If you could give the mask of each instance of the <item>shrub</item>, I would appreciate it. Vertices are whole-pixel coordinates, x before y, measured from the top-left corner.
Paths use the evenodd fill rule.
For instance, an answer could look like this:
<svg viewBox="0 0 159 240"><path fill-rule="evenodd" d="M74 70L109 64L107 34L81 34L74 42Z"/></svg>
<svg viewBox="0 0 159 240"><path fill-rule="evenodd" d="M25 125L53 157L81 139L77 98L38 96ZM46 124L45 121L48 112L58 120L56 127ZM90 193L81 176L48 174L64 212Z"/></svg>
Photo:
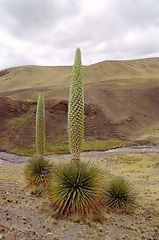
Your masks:
<svg viewBox="0 0 159 240"><path fill-rule="evenodd" d="M72 155L72 159L75 163L80 161L80 155L82 144L82 143L84 136L84 97L83 76L83 69L81 61L81 53L79 48L77 48L75 57L75 61L73 66L72 73L70 89L69 96L68 117L68 128L69 148L70 152Z"/></svg>
<svg viewBox="0 0 159 240"><path fill-rule="evenodd" d="M61 163L55 167L53 174L52 185L51 183L50 189L51 201L52 199L54 209L57 216L61 216L66 217L69 215L80 215L85 216L96 211L98 211L102 203L103 203L104 195L102 187L103 181L103 176L100 170L96 167L87 163L79 163L77 166L73 163Z"/></svg>
<svg viewBox="0 0 159 240"><path fill-rule="evenodd" d="M25 168L25 174L27 182L30 186L46 185L49 181L51 177L52 171L52 164L48 163L50 162L48 161L43 158L37 157L38 158L34 158L30 160L29 160Z"/></svg>
<svg viewBox="0 0 159 240"><path fill-rule="evenodd" d="M118 209L125 210L130 209L135 206L136 198L136 193L134 189L132 184L129 181L125 180L121 177L118 177L112 180L111 180L106 189L106 205L113 209Z"/></svg>

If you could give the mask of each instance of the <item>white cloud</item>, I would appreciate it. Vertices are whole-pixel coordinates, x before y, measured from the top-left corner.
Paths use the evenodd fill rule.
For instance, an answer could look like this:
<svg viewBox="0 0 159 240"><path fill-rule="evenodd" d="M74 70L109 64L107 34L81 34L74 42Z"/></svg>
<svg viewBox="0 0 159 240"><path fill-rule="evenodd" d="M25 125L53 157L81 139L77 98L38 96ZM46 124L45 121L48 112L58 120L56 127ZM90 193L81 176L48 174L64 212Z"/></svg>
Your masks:
<svg viewBox="0 0 159 240"><path fill-rule="evenodd" d="M159 50L159 0L100 0L96 1L88 0L82 0L78 1L74 0L20 0L0 0L0 14L1 18L0 27L0 68L3 68L27 64L54 65L68 65L73 63L74 53L77 46L81 47L84 65L108 59L127 59L151 56L158 56Z"/></svg>

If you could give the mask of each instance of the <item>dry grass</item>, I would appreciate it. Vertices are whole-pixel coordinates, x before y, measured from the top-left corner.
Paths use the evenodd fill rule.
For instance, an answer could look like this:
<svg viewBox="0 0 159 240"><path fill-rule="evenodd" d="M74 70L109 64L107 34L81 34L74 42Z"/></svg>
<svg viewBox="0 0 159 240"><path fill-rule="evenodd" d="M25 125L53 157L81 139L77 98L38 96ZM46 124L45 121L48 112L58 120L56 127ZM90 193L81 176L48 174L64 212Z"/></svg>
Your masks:
<svg viewBox="0 0 159 240"><path fill-rule="evenodd" d="M23 173L24 169L24 164L5 164L7 165L2 165L0 169L0 180L8 182L13 182L13 183L15 182L19 184L25 184L25 181Z"/></svg>
<svg viewBox="0 0 159 240"><path fill-rule="evenodd" d="M91 227L87 225L66 221L56 220L51 217L52 213L48 199L38 198L35 196L30 195L24 190L25 186L25 181L23 175L24 164L2 165L0 169L0 186L2 191L1 206L1 216L3 219L3 234L8 237L8 232L14 236L18 240L28 236L32 239L57 239L61 240L78 239L91 239L100 240L111 239L116 240L127 239L131 240L138 239L152 239L157 240L159 237L159 193L158 189L159 183L159 154L127 154L129 155L114 156L103 159L85 158L84 161L92 161L101 167L105 171L105 175L108 172L114 175L123 176L133 182L135 187L139 194L138 197L138 206L133 214L119 214L105 211L104 216L97 216L103 223L102 224L88 222ZM58 160L69 160L61 156ZM12 225L12 231L8 231ZM32 232L36 232L34 236ZM13 238L5 238L8 239L15 239Z"/></svg>
<svg viewBox="0 0 159 240"><path fill-rule="evenodd" d="M115 161L118 166L117 168L113 168L112 171L113 174L121 176L125 176L128 179L133 182L136 187L136 188L139 193L139 199L142 199L141 200L140 204L144 206L145 205L149 206L150 208L153 204L159 212L159 193L158 189L159 183L159 154L128 154L130 155L114 156L105 160L108 161L110 165L111 164L110 162L114 163ZM103 167L107 165L103 162L104 163Z"/></svg>
<svg viewBox="0 0 159 240"><path fill-rule="evenodd" d="M109 86L110 85L114 86L114 82L120 88L127 87L136 88L137 86L142 87L149 86L150 80L151 78L151 86L154 85L159 84L158 78L159 70L159 62L157 58L152 58L150 59L133 60L125 61L106 61L90 65L85 67L86 84L107 81ZM1 91L16 90L22 89L52 87L60 89L62 87L68 87L71 70L70 66L53 67L41 66L23 66L20 67L8 69L8 74L1 76Z"/></svg>

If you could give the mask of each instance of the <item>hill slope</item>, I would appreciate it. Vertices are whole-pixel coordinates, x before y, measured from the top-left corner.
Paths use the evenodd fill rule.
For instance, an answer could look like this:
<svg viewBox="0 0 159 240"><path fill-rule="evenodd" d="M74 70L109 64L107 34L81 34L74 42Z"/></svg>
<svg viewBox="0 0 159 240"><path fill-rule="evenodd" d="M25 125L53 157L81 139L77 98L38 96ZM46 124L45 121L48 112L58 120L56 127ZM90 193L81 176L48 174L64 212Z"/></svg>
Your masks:
<svg viewBox="0 0 159 240"><path fill-rule="evenodd" d="M121 87L124 83L135 87L134 84L141 85L143 86L145 83L149 84L148 80L152 79L151 84L156 84L159 80L159 58L150 58L146 59L136 60L114 61L106 61L86 66L84 70L85 74L85 84L103 82L107 82L110 86L116 84ZM38 88L55 87L59 88L67 87L69 82L71 71L71 67L67 66L52 67L42 66L21 66L0 71L1 92L8 91L24 89L33 88Z"/></svg>
<svg viewBox="0 0 159 240"><path fill-rule="evenodd" d="M155 135L159 125L159 58L151 58L147 59L122 61L106 61L84 67L85 80L86 118L86 137L90 139L98 138L99 139L121 138L132 139L150 139L151 137L157 139ZM71 70L70 66L62 67L25 66L7 69L0 71L0 118L1 122L0 131L0 138L1 146L15 145L29 145L34 143L34 135L35 115L37 92L43 90L47 100L46 105L47 127L47 136L50 141L57 140L66 139L67 135L67 103Z"/></svg>

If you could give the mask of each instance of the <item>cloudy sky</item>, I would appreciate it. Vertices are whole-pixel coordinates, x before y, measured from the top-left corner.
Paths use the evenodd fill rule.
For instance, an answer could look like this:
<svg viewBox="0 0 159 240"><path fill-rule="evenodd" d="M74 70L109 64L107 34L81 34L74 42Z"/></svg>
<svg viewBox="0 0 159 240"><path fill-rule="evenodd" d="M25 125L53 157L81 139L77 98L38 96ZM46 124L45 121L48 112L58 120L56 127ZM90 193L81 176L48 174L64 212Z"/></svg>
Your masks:
<svg viewBox="0 0 159 240"><path fill-rule="evenodd" d="M0 0L0 69L14 66L30 64L43 65L69 65L73 63L74 53L77 46L81 48L82 54L83 64L89 64L110 59L131 59L135 58L159 56L159 0Z"/></svg>

